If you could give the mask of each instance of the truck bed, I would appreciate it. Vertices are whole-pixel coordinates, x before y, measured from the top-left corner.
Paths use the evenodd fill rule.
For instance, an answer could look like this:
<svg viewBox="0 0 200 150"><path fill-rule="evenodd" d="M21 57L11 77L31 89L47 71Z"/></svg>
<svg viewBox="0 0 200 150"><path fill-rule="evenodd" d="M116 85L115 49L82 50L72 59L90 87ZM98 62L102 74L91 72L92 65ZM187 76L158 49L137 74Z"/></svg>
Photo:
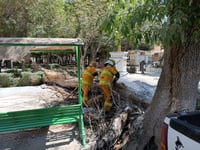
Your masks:
<svg viewBox="0 0 200 150"><path fill-rule="evenodd" d="M191 149L195 150L197 149L199 150L200 140L200 112L193 112L191 113L181 113L174 116L169 116L167 117L171 118L169 124L170 126L168 130L168 143L169 149L171 149L175 147L178 147L176 142L180 142L183 150L190 148L189 149L193 148Z"/></svg>
<svg viewBox="0 0 200 150"><path fill-rule="evenodd" d="M176 130L186 136L190 138L199 143L200 143L200 112L195 112L191 113L185 113L178 116L176 117L178 118L172 118L170 122L170 127Z"/></svg>

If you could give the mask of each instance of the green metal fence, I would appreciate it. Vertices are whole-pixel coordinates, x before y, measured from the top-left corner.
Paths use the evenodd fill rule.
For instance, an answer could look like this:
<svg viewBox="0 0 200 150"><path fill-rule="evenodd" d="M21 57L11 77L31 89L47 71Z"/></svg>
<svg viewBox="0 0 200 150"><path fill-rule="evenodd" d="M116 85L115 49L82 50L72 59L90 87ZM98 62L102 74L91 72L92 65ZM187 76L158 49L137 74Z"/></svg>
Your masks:
<svg viewBox="0 0 200 150"><path fill-rule="evenodd" d="M62 46L73 46L74 48L74 52L76 53L77 69L78 67L77 73L78 71L78 104L72 105L52 107L50 108L46 108L27 110L20 111L4 112L0 113L0 132L6 132L22 130L27 129L40 127L52 125L56 124L60 124L76 122L78 123L80 132L80 135L82 139L82 145L85 146L86 144L86 140L84 128L83 115L82 105L81 82L81 77L80 54L80 47L84 44L82 40L81 39L71 38L0 38L0 46L15 46L30 47L30 50L31 49L38 46Z"/></svg>

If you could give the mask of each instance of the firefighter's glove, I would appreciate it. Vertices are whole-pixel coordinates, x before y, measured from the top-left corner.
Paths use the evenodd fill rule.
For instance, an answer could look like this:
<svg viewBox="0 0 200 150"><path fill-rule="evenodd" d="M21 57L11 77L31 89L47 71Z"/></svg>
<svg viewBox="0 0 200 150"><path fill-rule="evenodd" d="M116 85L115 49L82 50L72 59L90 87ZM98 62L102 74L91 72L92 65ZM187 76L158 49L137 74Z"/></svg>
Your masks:
<svg viewBox="0 0 200 150"><path fill-rule="evenodd" d="M113 85L115 85L118 79L116 78L114 78L113 81Z"/></svg>

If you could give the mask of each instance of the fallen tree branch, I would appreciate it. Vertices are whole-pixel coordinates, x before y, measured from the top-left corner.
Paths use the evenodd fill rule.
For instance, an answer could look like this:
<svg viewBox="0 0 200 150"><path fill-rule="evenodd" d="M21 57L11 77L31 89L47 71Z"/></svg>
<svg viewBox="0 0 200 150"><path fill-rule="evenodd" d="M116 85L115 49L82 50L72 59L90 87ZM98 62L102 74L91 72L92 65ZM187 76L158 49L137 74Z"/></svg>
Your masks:
<svg viewBox="0 0 200 150"><path fill-rule="evenodd" d="M119 83L117 83L113 88L117 93L118 91L118 93L122 99L125 99L126 101L130 101L132 102L139 107L145 110L149 107L150 103L147 102L143 100L136 96L133 92L128 89L128 87L123 84Z"/></svg>
<svg viewBox="0 0 200 150"><path fill-rule="evenodd" d="M89 106L100 105L98 104L104 100L103 98L105 97L103 95L100 95L96 96L88 100L87 105Z"/></svg>
<svg viewBox="0 0 200 150"><path fill-rule="evenodd" d="M59 86L72 89L75 88L79 87L78 86L78 78L76 77L74 77L70 75L66 72L58 72L41 68L41 69L44 73L44 81L47 83L59 85Z"/></svg>
<svg viewBox="0 0 200 150"><path fill-rule="evenodd" d="M113 120L110 125L109 128L107 128L104 136L98 141L97 145L98 149L101 149L110 150L112 146L113 148L113 143L115 143L122 133L122 130L123 132L125 126L126 126L128 120L128 116L129 112L125 111L121 113L120 113L113 118Z"/></svg>

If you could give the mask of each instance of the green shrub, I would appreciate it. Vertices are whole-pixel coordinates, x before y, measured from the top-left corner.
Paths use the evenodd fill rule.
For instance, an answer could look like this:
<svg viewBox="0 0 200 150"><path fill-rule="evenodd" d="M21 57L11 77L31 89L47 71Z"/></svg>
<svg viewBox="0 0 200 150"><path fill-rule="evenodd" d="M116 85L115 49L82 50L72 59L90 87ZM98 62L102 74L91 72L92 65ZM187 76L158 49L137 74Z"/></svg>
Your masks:
<svg viewBox="0 0 200 150"><path fill-rule="evenodd" d="M29 72L31 72L32 69L30 68L25 68L24 71Z"/></svg>
<svg viewBox="0 0 200 150"><path fill-rule="evenodd" d="M21 77L16 77L18 78L14 78L13 77L11 86L16 87L18 85L20 78Z"/></svg>
<svg viewBox="0 0 200 150"><path fill-rule="evenodd" d="M11 87L20 86L24 86L39 85L43 83L43 76L44 72L41 71L33 73L31 72L20 72L20 76L17 76L16 78L16 72L14 72L10 70L12 72L10 73L0 73L0 87L9 87L13 86Z"/></svg>
<svg viewBox="0 0 200 150"><path fill-rule="evenodd" d="M21 77L18 82L17 86L27 86L31 85L31 72L22 72L21 75Z"/></svg>
<svg viewBox="0 0 200 150"><path fill-rule="evenodd" d="M15 68L9 70L7 70L6 73L12 73L14 78L19 77L21 77L21 71L19 69Z"/></svg>
<svg viewBox="0 0 200 150"><path fill-rule="evenodd" d="M12 83L12 74L8 73L0 73L0 87L9 87Z"/></svg>

